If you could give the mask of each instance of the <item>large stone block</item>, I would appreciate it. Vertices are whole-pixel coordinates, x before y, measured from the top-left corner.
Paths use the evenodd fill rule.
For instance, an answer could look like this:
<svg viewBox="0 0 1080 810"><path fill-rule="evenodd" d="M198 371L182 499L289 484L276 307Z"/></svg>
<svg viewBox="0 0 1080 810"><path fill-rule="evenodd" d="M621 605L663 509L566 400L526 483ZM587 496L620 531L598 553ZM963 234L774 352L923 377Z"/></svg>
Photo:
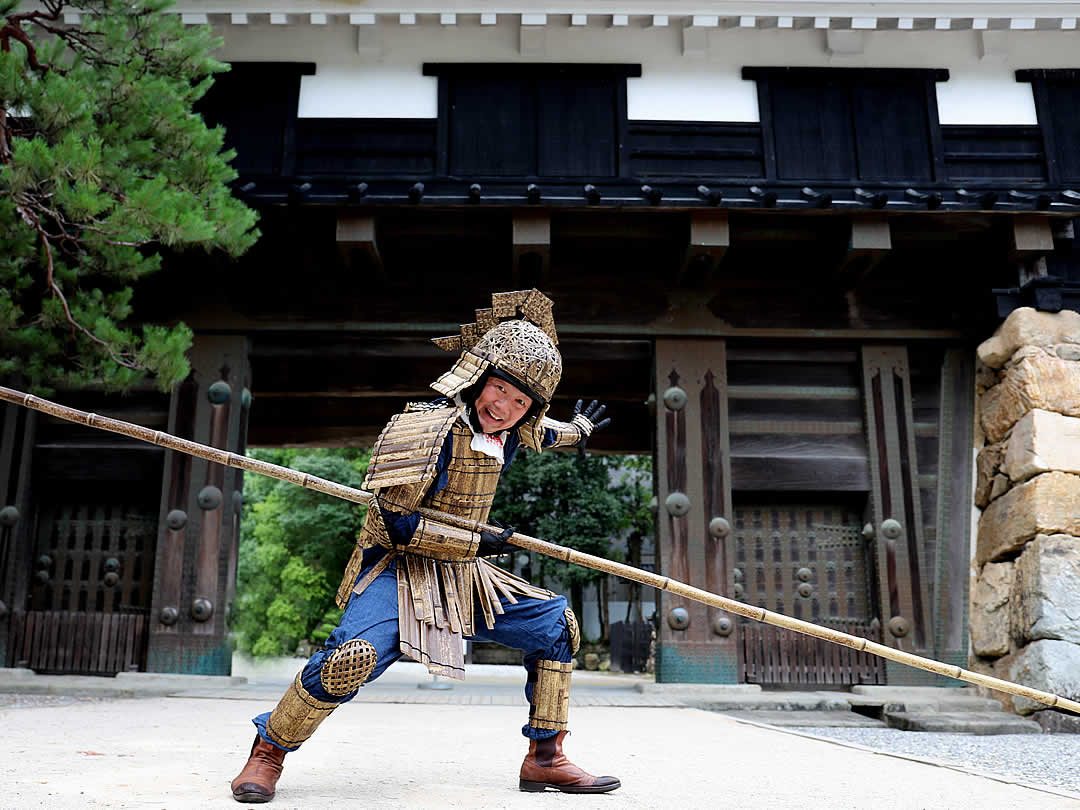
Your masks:
<svg viewBox="0 0 1080 810"><path fill-rule="evenodd" d="M984 564L973 588L971 601L970 630L973 651L976 655L986 657L999 657L1008 654L1010 634L1009 609L1010 595L1013 589L1013 562Z"/></svg>
<svg viewBox="0 0 1080 810"><path fill-rule="evenodd" d="M1080 644L1080 538L1067 535L1040 535L1028 544L1016 562L1010 601L1010 616L1011 634L1021 644L1040 639L1055 639Z"/></svg>
<svg viewBox="0 0 1080 810"><path fill-rule="evenodd" d="M1033 349L1018 362L1007 369L1001 382L983 394L980 403L980 414L982 427L989 442L1000 442L1015 424L1030 411L1037 408L1072 416L1080 416L1080 362L1067 361L1040 349Z"/></svg>
<svg viewBox="0 0 1080 810"><path fill-rule="evenodd" d="M975 561L980 565L1020 551L1026 543L1038 534L1066 534L1080 537L1080 476L1055 471L1043 474L1013 488L996 500L992 501L980 517Z"/></svg>
<svg viewBox="0 0 1080 810"><path fill-rule="evenodd" d="M1006 444L1002 442L983 447L979 452L976 458L976 483L974 497L975 503L980 509L984 509L990 501L994 478L998 473L1005 456Z"/></svg>
<svg viewBox="0 0 1080 810"><path fill-rule="evenodd" d="M1017 422L1007 443L1004 458L1004 470L1013 482L1024 481L1036 475L1054 470L1080 474L1080 419L1036 408ZM989 447L980 452L980 456L989 449Z"/></svg>
<svg viewBox="0 0 1080 810"><path fill-rule="evenodd" d="M1035 641L1000 661L998 668L1006 672L1005 678L1016 683L1073 700L1080 699L1080 645L1060 640L1041 640ZM1018 696L1012 696L1012 704L1016 712L1025 715L1046 708L1045 704Z"/></svg>
<svg viewBox="0 0 1080 810"><path fill-rule="evenodd" d="M1053 313L1040 312L1028 307L1022 307L1013 311L990 339L983 342L977 349L978 356L983 363L992 368L1001 368L1020 346L1030 345L1050 348L1058 344L1080 343L1080 313L1069 310Z"/></svg>

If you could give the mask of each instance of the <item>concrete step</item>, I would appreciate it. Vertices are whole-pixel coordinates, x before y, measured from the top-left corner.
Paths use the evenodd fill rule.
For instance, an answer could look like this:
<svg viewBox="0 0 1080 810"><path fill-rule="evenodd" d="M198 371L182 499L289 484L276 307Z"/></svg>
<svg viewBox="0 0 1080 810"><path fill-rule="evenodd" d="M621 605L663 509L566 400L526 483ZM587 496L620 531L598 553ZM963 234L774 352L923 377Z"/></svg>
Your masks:
<svg viewBox="0 0 1080 810"><path fill-rule="evenodd" d="M978 735L1023 734L1040 734L1044 732L1039 724L1031 720L1007 713L999 709L998 711L926 712L901 711L885 713L884 720L889 727L908 731L921 731L955 733Z"/></svg>

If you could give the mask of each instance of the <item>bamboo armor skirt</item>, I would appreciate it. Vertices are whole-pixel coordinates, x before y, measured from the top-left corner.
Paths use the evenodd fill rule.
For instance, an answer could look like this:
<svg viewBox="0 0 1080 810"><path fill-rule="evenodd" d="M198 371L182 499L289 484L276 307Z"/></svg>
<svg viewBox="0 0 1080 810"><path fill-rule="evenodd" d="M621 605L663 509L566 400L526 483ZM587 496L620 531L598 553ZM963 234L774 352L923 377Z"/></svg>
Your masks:
<svg viewBox="0 0 1080 810"><path fill-rule="evenodd" d="M499 615L504 613L501 598L515 605L519 597L547 600L555 595L480 558L458 562L436 560L407 553L388 553L372 567L354 589L354 593L360 594L393 560L397 560L398 618L401 653L425 664L430 673L464 680L464 653L463 636L474 636L477 623L482 621L486 628L493 629Z"/></svg>

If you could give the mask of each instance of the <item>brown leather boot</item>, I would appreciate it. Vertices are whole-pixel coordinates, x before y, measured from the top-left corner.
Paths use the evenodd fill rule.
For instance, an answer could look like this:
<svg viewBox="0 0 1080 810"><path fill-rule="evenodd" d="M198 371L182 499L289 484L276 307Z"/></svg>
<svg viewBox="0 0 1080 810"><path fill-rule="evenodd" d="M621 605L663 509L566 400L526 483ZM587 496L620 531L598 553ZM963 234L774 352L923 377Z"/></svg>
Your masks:
<svg viewBox="0 0 1080 810"><path fill-rule="evenodd" d="M266 803L275 797L275 786L282 772L283 760L287 752L263 740L260 736L256 735L248 760L241 772L231 783L233 797L237 802L256 803Z"/></svg>
<svg viewBox="0 0 1080 810"><path fill-rule="evenodd" d="M519 787L521 791L540 792L550 787L566 793L601 793L613 790L621 786L620 780L610 776L593 776L572 763L563 753L562 744L567 731L560 731L557 735L546 740L530 741L529 750L521 766Z"/></svg>

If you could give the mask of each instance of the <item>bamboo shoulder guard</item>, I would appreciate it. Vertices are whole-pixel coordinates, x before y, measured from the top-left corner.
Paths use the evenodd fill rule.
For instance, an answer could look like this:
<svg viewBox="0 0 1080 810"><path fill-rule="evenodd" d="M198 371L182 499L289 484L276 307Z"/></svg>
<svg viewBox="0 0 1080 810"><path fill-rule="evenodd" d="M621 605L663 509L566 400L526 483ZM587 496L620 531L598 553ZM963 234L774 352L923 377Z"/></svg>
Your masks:
<svg viewBox="0 0 1080 810"><path fill-rule="evenodd" d="M363 488L376 491L393 489L392 502L414 510L436 474L437 463L447 435L463 409L454 405L430 409L408 410L393 417L376 440L366 478L363 483Z"/></svg>

